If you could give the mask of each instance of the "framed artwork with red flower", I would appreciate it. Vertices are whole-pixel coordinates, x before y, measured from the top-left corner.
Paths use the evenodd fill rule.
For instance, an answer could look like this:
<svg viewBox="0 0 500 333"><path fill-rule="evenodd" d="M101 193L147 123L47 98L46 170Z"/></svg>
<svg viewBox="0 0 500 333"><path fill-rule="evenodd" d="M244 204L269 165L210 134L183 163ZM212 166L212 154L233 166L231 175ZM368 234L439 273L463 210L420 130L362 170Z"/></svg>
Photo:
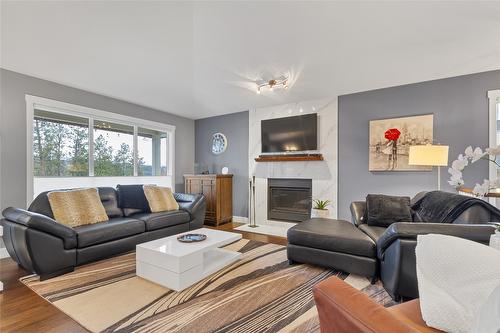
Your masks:
<svg viewBox="0 0 500 333"><path fill-rule="evenodd" d="M422 115L375 120L370 121L369 128L369 171L431 171L432 167L408 165L409 146L432 144L433 140L433 114Z"/></svg>

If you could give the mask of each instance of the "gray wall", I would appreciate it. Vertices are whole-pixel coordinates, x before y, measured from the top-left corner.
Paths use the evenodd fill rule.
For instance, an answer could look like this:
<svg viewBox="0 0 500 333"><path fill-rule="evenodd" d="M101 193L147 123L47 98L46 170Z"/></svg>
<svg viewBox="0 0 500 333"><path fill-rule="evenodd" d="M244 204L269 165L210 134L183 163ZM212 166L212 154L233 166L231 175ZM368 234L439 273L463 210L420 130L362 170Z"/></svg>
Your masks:
<svg viewBox="0 0 500 333"><path fill-rule="evenodd" d="M0 110L1 164L0 169L1 183L1 209L10 206L24 207L26 203L26 169L27 161L26 152L27 128L25 94L33 95L70 103L162 123L167 123L176 126L175 169L176 174L175 178L176 190L183 190L183 174L192 172L194 164L194 120L181 117L96 94L88 92L6 70L0 69Z"/></svg>
<svg viewBox="0 0 500 333"><path fill-rule="evenodd" d="M209 169L210 173L220 173L223 166L228 166L229 172L233 175L233 216L239 216L248 217L248 151L249 129L249 113L247 111L202 119L195 121L195 148L195 161L200 169L204 167ZM226 151L220 155L216 155L211 152L211 138L213 134L218 132L225 134L228 140L228 146Z"/></svg>
<svg viewBox="0 0 500 333"><path fill-rule="evenodd" d="M412 196L420 191L437 189L437 172L435 168L432 172L368 172L368 134L369 120L434 113L434 137L436 141L450 146L449 164L469 145L484 147L488 147L488 107L487 90L500 89L500 70L487 72L401 86L341 96L339 98L339 218L350 218L349 205L352 200L363 200L368 193L377 193ZM466 184L471 185L488 177L488 166L486 161L480 161L472 168L467 169L464 175ZM448 178L447 167L442 167L441 184L443 190L453 190L447 183Z"/></svg>

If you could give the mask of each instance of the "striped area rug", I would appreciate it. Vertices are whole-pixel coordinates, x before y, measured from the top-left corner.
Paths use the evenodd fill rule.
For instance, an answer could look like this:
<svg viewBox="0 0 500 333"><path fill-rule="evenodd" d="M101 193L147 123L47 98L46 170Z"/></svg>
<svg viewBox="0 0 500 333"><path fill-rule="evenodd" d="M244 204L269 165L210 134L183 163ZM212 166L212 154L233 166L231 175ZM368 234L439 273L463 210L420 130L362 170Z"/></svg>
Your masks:
<svg viewBox="0 0 500 333"><path fill-rule="evenodd" d="M334 275L347 280L381 304L388 305L392 301L379 284L370 285L366 279L339 272L306 265L289 265L286 256L286 247L243 239L225 247L242 253L241 260L206 278L182 292L176 292L135 276L135 252L79 267L72 273L44 281L35 276L22 278L21 282L92 332L242 332L319 332L319 324L311 287L322 280Z"/></svg>

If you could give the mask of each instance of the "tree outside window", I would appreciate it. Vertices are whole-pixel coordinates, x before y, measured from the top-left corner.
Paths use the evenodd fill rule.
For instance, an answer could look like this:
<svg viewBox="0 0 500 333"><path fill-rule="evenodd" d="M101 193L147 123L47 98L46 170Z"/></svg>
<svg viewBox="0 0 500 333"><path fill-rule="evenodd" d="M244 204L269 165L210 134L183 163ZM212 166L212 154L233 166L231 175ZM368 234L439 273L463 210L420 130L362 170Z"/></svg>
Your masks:
<svg viewBox="0 0 500 333"><path fill-rule="evenodd" d="M39 110L35 110L33 124L33 133L34 177L68 177L89 176L91 173L89 169L89 119L75 116ZM134 126L115 123L93 119L93 138L93 176L134 176ZM135 159L137 176L168 176L168 133L147 128L137 127L137 155Z"/></svg>

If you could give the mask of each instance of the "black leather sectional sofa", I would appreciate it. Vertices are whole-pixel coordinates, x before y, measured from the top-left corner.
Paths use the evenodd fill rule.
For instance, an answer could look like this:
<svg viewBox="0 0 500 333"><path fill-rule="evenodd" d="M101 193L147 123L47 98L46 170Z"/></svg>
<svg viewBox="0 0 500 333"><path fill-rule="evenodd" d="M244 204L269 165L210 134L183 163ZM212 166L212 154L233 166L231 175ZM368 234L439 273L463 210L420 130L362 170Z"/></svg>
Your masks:
<svg viewBox="0 0 500 333"><path fill-rule="evenodd" d="M174 193L175 198L179 205L179 210L166 212L152 213L145 209L121 208L118 200L119 190L108 187L100 187L99 195L110 221L72 228L56 222L53 218L53 214L47 196L48 191L38 195L27 210L9 207L3 211L3 218L0 222L4 229L4 240L9 255L21 266L28 271L40 275L42 280L73 271L76 266L112 256L135 249L135 245L141 243L195 229L201 228L205 217L206 204L203 195L197 195Z"/></svg>
<svg viewBox="0 0 500 333"><path fill-rule="evenodd" d="M425 219L416 218L412 221L391 223L388 227L367 225L366 201L351 202L352 223L347 221L326 219L312 219L299 224L288 231L288 257L291 263L296 262L308 263L370 277L374 280L380 278L385 288L392 297L397 300L402 299L418 298L418 292L415 251L418 235L429 234L441 234L459 237L487 244L494 229L488 222L500 222L500 210L478 199L468 202L468 207L445 223L436 223L431 215L427 215ZM428 192L421 192L411 199L411 205L417 214L421 208L417 204ZM439 196L451 202L461 198L457 194L441 192ZM435 213L440 213L438 208Z"/></svg>

